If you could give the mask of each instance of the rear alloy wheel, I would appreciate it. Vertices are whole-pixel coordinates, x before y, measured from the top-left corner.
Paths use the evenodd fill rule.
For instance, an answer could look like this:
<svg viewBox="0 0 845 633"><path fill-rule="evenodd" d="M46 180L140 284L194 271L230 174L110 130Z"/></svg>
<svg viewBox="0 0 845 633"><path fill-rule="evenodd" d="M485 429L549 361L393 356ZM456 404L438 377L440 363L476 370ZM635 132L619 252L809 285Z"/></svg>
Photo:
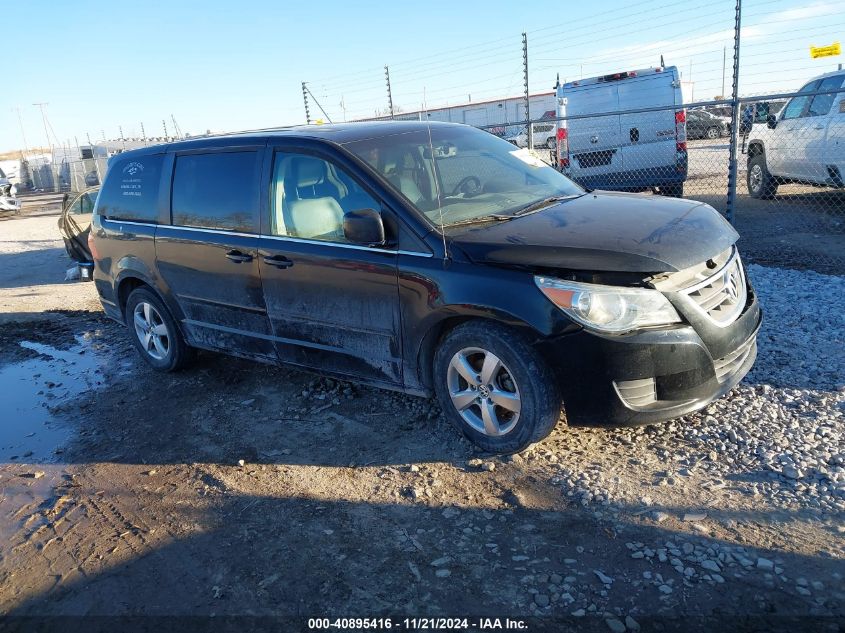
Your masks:
<svg viewBox="0 0 845 633"><path fill-rule="evenodd" d="M768 171L764 154L758 153L751 157L748 164L747 177L747 186L749 194L754 198L759 199L769 199L773 198L777 191L778 183Z"/></svg>
<svg viewBox="0 0 845 633"><path fill-rule="evenodd" d="M184 367L191 359L191 348L187 346L175 322L159 298L151 291L145 288L138 288L131 293L127 301L125 313L127 326L133 343L145 361L156 369L163 371L173 371Z"/></svg>
<svg viewBox="0 0 845 633"><path fill-rule="evenodd" d="M546 143L546 147L551 150L555 150L556 148L557 143L556 141L556 137L552 136L547 139Z"/></svg>
<svg viewBox="0 0 845 633"><path fill-rule="evenodd" d="M721 132L719 128L715 127L709 127L706 132L706 137L711 140L717 139L721 137Z"/></svg>
<svg viewBox="0 0 845 633"><path fill-rule="evenodd" d="M493 453L515 453L547 436L559 420L562 406L554 375L532 345L520 333L494 323L472 321L458 326L445 337L436 351L434 361L435 390L444 413L465 436L483 450Z"/></svg>

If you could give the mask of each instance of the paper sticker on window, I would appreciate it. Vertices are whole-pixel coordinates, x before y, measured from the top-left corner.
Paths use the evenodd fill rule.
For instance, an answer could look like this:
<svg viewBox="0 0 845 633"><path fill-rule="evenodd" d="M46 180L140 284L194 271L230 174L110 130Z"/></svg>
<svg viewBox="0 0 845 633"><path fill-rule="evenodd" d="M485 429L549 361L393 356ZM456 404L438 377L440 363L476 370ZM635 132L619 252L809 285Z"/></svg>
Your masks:
<svg viewBox="0 0 845 633"><path fill-rule="evenodd" d="M120 187L122 196L142 197L142 180L140 177L144 170L143 164L137 161L133 161L126 165L122 170L123 174L130 177L122 179Z"/></svg>
<svg viewBox="0 0 845 633"><path fill-rule="evenodd" d="M535 167L544 167L549 166L544 162L535 156L526 147L509 152L514 156L529 165Z"/></svg>
<svg viewBox="0 0 845 633"><path fill-rule="evenodd" d="M845 113L845 99L839 102L841 103L839 104L840 108L839 110L840 112L841 113Z"/></svg>

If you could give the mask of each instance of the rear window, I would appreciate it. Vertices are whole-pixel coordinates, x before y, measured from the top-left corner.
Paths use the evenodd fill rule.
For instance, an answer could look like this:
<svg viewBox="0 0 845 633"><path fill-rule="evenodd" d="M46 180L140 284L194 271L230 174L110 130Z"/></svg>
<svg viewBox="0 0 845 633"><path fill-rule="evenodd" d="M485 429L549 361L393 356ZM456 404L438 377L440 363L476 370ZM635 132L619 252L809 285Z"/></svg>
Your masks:
<svg viewBox="0 0 845 633"><path fill-rule="evenodd" d="M172 217L174 225L254 233L258 233L259 179L259 154L255 151L239 151L183 155L177 156L172 187Z"/></svg>
<svg viewBox="0 0 845 633"><path fill-rule="evenodd" d="M164 154L129 156L114 159L109 167L107 176L98 199L98 214L110 219L156 222L158 218L157 206L161 176L161 172Z"/></svg>
<svg viewBox="0 0 845 633"><path fill-rule="evenodd" d="M807 116L823 116L828 114L837 95L833 93L817 95L813 97L808 110ZM843 80L843 75L824 78L817 88L818 91L835 90L841 88Z"/></svg>

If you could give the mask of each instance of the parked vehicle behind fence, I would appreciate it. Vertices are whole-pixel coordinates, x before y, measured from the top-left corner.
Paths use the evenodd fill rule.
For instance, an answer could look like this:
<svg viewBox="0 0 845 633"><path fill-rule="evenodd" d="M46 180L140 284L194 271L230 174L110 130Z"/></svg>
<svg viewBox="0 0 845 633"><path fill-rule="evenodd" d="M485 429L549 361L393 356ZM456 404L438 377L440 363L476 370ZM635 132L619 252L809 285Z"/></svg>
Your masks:
<svg viewBox="0 0 845 633"><path fill-rule="evenodd" d="M553 121L537 121L530 124L532 135L533 148L546 148L554 150L556 146L556 123ZM528 136L527 127L524 127L515 134L508 136L504 138L518 147L523 148L528 147Z"/></svg>
<svg viewBox="0 0 845 633"><path fill-rule="evenodd" d="M557 135L558 163L562 172L586 188L625 191L642 191L655 188L662 194L682 197L688 164L685 124L686 116L677 67L660 67L612 74L565 83L556 87L559 117L576 117L559 121ZM663 108L658 110L643 112L628 112L650 108ZM603 116L593 115L620 112Z"/></svg>
<svg viewBox="0 0 845 633"><path fill-rule="evenodd" d="M688 139L717 139L729 133L729 125L720 118L711 114L704 110L690 110L686 112L686 133Z"/></svg>
<svg viewBox="0 0 845 633"><path fill-rule="evenodd" d="M386 122L317 126L191 140L126 152L113 158L95 208L89 242L95 264L93 278L107 315L123 323L142 357L155 369L170 371L186 366L196 347L274 363L287 363L320 373L420 395L436 394L445 416L484 451L515 452L548 435L564 413L569 424L614 425L653 423L700 409L732 388L753 365L761 313L736 249L737 234L713 208L699 202L615 193L589 193L526 151L473 127L446 123Z"/></svg>
<svg viewBox="0 0 845 633"><path fill-rule="evenodd" d="M799 183L842 188L845 175L845 92L818 94L811 93L843 89L845 71L835 71L816 78L802 87L798 95L789 100L778 115L770 114L765 125L752 124L747 143L748 168L747 173L747 186L751 197L767 199L775 195L780 184Z"/></svg>

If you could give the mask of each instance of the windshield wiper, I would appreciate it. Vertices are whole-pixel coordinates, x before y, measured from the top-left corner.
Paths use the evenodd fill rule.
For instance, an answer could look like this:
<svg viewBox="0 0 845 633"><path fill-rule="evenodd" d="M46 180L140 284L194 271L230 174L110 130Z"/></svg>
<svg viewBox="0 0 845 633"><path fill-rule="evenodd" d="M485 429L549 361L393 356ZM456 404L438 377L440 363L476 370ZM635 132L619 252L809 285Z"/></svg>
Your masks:
<svg viewBox="0 0 845 633"><path fill-rule="evenodd" d="M573 195L566 195L549 197L531 204L511 214L490 214L464 220L455 223L444 225L447 227L461 226L489 222L507 221L537 212L557 202L576 198L585 194L575 194Z"/></svg>
<svg viewBox="0 0 845 633"><path fill-rule="evenodd" d="M541 210L546 207L558 202L575 198L584 194L573 194L575 195L555 196L549 197L531 204L514 213L511 217L521 217Z"/></svg>
<svg viewBox="0 0 845 633"><path fill-rule="evenodd" d="M457 222L443 225L448 228L459 226L483 223L488 222L493 222L506 221L511 219L515 216L510 215L494 214L490 214L488 215L480 216L463 220Z"/></svg>

